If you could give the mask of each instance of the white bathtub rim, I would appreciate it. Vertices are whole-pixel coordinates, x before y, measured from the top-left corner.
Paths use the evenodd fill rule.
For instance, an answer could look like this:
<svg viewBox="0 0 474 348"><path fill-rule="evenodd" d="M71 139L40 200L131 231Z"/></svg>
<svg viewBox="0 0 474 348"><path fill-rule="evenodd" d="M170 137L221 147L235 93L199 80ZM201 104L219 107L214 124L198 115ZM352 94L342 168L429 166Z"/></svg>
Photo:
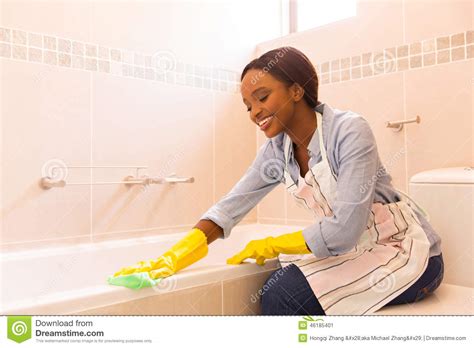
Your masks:
<svg viewBox="0 0 474 348"><path fill-rule="evenodd" d="M104 285L85 288L42 296L39 299L14 302L0 308L0 315L29 314L36 315L49 314L66 315L101 307L109 306L139 299L147 297L159 295L159 292L151 288L146 288L138 290L134 290L122 287L105 284L104 279ZM200 268L185 270L171 277L175 277L177 286L172 291L178 291L229 280L246 276L254 275L276 269L280 267L279 263L277 259L267 260L264 266L260 266L252 262L236 266L234 265L226 265L204 266Z"/></svg>
<svg viewBox="0 0 474 348"><path fill-rule="evenodd" d="M34 259L40 257L56 256L72 254L85 251L89 252L92 251L118 248L122 248L128 246L134 246L143 244L164 242L177 241L184 237L188 232L181 232L165 233L161 230L160 234L153 236L136 237L113 240L107 240L69 245L64 245L45 248L5 251L0 253L0 261L10 261L30 259ZM246 224L240 224L234 228L246 229L255 227L263 230L277 228L284 230L281 225L253 223ZM286 225L285 229L301 230L304 226L294 225ZM275 230L275 235L284 233Z"/></svg>

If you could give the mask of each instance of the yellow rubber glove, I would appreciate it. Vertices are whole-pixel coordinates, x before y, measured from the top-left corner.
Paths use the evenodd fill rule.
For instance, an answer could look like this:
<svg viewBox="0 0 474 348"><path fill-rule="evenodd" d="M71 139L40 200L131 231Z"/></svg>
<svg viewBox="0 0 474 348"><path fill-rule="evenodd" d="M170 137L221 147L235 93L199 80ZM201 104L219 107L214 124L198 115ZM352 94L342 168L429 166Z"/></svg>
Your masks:
<svg viewBox="0 0 474 348"><path fill-rule="evenodd" d="M123 268L114 274L114 277L136 273L149 272L150 277L153 279L169 276L194 263L207 255L208 249L207 238L203 231L197 228L193 228L186 236L173 246L166 252L155 260L141 261L134 265Z"/></svg>
<svg viewBox="0 0 474 348"><path fill-rule="evenodd" d="M293 233L286 234L276 237L268 237L264 239L250 241L243 250L227 260L227 264L240 264L244 260L248 258L252 258L256 259L256 263L260 265L264 265L266 259L275 258L281 253L286 254L307 254L312 252L307 247L301 230Z"/></svg>

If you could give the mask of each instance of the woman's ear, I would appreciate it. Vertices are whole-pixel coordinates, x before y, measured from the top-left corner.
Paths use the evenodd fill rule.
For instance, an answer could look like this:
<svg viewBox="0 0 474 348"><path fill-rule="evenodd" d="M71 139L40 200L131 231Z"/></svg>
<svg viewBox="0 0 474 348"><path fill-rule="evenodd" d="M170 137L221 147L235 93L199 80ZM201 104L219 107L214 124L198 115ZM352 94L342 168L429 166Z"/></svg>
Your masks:
<svg viewBox="0 0 474 348"><path fill-rule="evenodd" d="M302 99L304 95L304 90L298 83L294 83L290 88L291 90L291 94L294 101L296 102Z"/></svg>

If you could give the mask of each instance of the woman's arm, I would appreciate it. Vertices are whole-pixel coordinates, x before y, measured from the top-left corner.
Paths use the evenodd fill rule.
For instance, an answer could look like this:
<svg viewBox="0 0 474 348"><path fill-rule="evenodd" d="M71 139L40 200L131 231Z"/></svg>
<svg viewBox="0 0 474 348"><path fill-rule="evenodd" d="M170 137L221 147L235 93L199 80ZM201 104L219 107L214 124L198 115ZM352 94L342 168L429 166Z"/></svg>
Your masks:
<svg viewBox="0 0 474 348"><path fill-rule="evenodd" d="M198 228L204 232L207 238L207 243L209 244L219 238L223 238L224 234L222 228L211 220L201 219L194 227L194 228Z"/></svg>
<svg viewBox="0 0 474 348"><path fill-rule="evenodd" d="M249 211L253 208L274 188L282 181L284 161L276 159L275 153L272 146L271 140L267 139L266 143L261 146L253 162L241 178L230 191L204 213L200 218L197 227L202 226L205 234L209 236L209 243L218 238L227 238L234 226L238 224L246 215Z"/></svg>

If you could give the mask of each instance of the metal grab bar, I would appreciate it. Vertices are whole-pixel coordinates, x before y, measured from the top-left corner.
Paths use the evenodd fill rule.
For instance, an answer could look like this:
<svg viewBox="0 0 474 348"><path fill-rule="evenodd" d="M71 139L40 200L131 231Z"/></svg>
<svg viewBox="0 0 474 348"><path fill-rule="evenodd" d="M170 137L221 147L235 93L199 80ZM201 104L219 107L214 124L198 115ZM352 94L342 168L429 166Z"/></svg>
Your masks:
<svg viewBox="0 0 474 348"><path fill-rule="evenodd" d="M393 128L393 131L398 132L402 130L404 124L413 123L420 123L421 121L421 119L419 115L418 114L415 118L407 120L394 121L390 121L386 122L386 127L391 128Z"/></svg>
<svg viewBox="0 0 474 348"><path fill-rule="evenodd" d="M40 181L40 187L44 189L49 189L55 187L61 187L79 185L98 185L121 184L125 184L126 186L139 185L162 184L190 183L194 183L194 177L177 177L175 173L172 173L167 177L162 178L160 177L151 178L153 177L143 176L139 178L133 176L129 176L125 177L122 181L110 182L77 182L67 183L64 179L59 180L55 180L48 176L42 177Z"/></svg>
<svg viewBox="0 0 474 348"><path fill-rule="evenodd" d="M193 183L194 181L194 177L177 177L175 173L172 173L168 176L163 178L159 177L152 177L144 176L142 179L142 185L159 184L163 184L170 183L168 184L185 183ZM128 181L127 184L133 184L136 179L132 176L127 176L124 180Z"/></svg>
<svg viewBox="0 0 474 348"><path fill-rule="evenodd" d="M168 176L170 177L162 178L149 178L148 181L149 184L159 184L168 183L172 184L179 183L193 183L194 181L194 177L184 177Z"/></svg>

